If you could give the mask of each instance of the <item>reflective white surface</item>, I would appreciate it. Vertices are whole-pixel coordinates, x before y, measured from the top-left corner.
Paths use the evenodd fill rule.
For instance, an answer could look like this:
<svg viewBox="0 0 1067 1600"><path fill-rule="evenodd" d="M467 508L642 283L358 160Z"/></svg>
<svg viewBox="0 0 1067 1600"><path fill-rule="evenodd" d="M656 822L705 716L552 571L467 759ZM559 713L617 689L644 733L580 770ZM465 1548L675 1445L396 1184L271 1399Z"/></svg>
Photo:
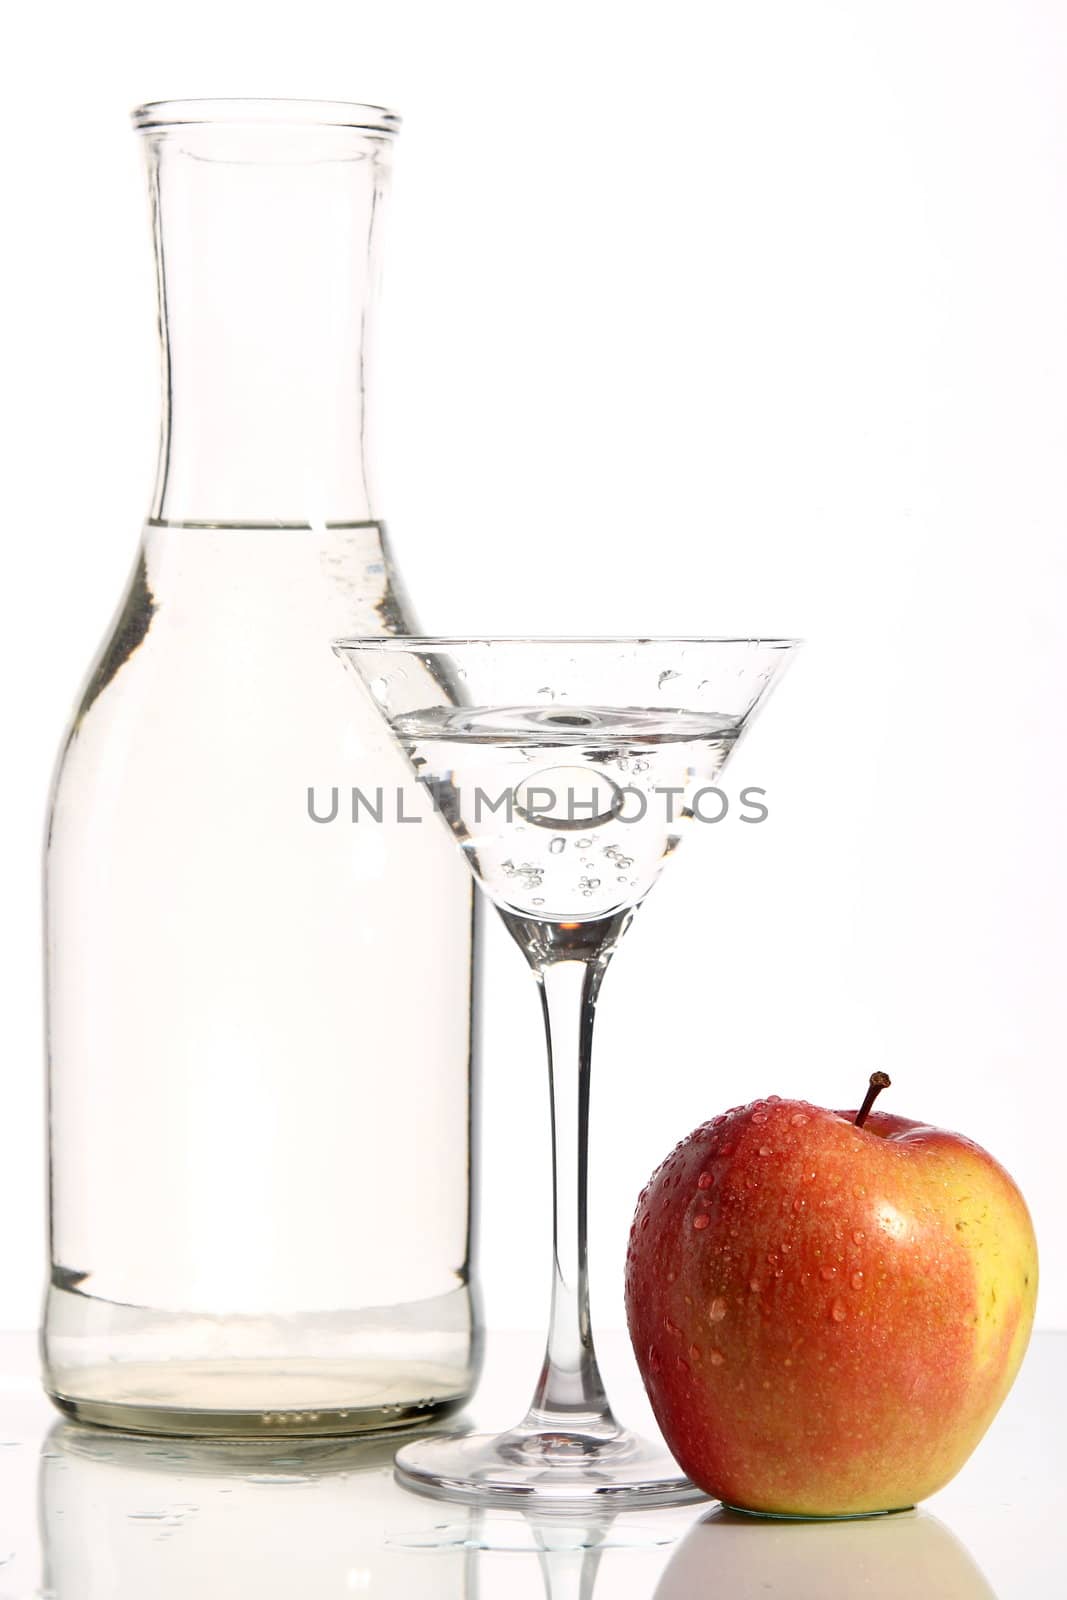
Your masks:
<svg viewBox="0 0 1067 1600"><path fill-rule="evenodd" d="M130 1438L60 1423L38 1387L32 1336L0 1335L0 1600L185 1600L189 1597L330 1600L357 1595L424 1600L735 1600L780 1595L795 1600L1020 1600L1062 1592L1067 1573L1062 1529L1067 1510L1067 1334L1037 1335L1016 1387L984 1443L954 1483L917 1512L873 1521L818 1525L763 1522L732 1516L711 1505L621 1514L613 1520L527 1519L517 1512L480 1511L421 1498L398 1488L389 1469L395 1441L228 1444ZM471 1414L481 1424L496 1426L514 1410L540 1346L536 1335L498 1334L490 1339L487 1372ZM622 1334L604 1337L606 1362L630 1414L647 1427L647 1412Z"/></svg>

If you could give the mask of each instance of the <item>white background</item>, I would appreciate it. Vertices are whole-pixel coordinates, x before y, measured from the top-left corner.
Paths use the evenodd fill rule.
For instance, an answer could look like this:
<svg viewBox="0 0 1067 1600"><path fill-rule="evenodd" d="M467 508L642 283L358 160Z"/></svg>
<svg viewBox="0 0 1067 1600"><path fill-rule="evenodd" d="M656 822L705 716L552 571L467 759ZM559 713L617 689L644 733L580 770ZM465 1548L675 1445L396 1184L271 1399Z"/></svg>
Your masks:
<svg viewBox="0 0 1067 1600"><path fill-rule="evenodd" d="M598 1320L621 1322L621 1255L636 1190L677 1138L726 1105L767 1092L853 1105L874 1065L894 1075L886 1106L969 1133L1005 1162L1031 1202L1043 1255L1042 1325L1067 1327L1067 1237L1062 1227L1067 1048L1063 729L1067 382L1067 11L1055 0L865 0L647 4L191 0L168 6L142 2L22 7L7 20L0 92L5 242L1 258L4 560L0 620L4 698L0 816L3 1001L0 1324L31 1326L43 1276L38 854L50 764L69 705L126 577L154 468L157 393L150 253L139 154L124 115L137 100L200 95L299 95L384 101L404 112L386 249L379 462L380 499L424 623L441 630L799 632L810 643L728 775L769 790L769 822L701 829L641 915L606 985L594 1093L592 1259ZM486 1029L482 1260L490 1324L541 1324L547 1285L545 1092L535 999L523 963L493 927Z"/></svg>

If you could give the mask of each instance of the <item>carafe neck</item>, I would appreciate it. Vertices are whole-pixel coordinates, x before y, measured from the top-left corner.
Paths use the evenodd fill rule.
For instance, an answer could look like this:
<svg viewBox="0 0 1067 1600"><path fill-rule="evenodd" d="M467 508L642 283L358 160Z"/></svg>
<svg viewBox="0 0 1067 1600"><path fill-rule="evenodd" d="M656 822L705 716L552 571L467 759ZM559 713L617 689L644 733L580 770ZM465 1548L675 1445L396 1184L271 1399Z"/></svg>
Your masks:
<svg viewBox="0 0 1067 1600"><path fill-rule="evenodd" d="M367 523L376 517L368 471L368 345L376 275L376 247L394 120L379 112L377 126L314 121L303 102L221 102L223 116L195 120L186 101L179 120L171 107L148 107L134 117L145 134L157 266L163 382L161 443L153 521L250 527Z"/></svg>

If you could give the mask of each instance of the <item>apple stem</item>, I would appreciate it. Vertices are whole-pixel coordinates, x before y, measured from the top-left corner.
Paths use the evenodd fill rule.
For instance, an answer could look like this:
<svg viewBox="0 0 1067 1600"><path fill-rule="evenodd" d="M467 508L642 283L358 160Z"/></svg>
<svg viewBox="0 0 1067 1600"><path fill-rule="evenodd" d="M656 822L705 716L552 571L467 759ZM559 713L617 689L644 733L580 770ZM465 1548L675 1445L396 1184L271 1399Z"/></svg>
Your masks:
<svg viewBox="0 0 1067 1600"><path fill-rule="evenodd" d="M861 1106L854 1120L855 1126L862 1128L868 1116L879 1093L892 1084L889 1077L884 1071L876 1071L870 1075L868 1090Z"/></svg>

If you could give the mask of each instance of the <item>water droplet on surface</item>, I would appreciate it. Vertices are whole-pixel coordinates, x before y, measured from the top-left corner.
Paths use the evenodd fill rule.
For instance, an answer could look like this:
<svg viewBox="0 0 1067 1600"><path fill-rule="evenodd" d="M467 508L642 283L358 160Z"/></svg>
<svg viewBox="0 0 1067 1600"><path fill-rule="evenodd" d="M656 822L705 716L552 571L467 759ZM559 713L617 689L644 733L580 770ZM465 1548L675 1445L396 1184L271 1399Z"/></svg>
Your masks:
<svg viewBox="0 0 1067 1600"><path fill-rule="evenodd" d="M798 1197L792 1201L792 1208L795 1213L799 1213L805 1208L806 1203L802 1198Z"/></svg>
<svg viewBox="0 0 1067 1600"><path fill-rule="evenodd" d="M590 848L592 844L591 838L586 837L576 840L577 847L581 849Z"/></svg>
<svg viewBox="0 0 1067 1600"><path fill-rule="evenodd" d="M792 1126L799 1127L807 1123L808 1117L804 1112L797 1112L790 1118Z"/></svg>
<svg viewBox="0 0 1067 1600"><path fill-rule="evenodd" d="M772 1152L770 1146L766 1145L759 1146L759 1153L761 1157L769 1156Z"/></svg>
<svg viewBox="0 0 1067 1600"><path fill-rule="evenodd" d="M852 1275L850 1280L852 1288L857 1290L862 1287L864 1280L864 1275L861 1270L857 1270Z"/></svg>
<svg viewBox="0 0 1067 1600"><path fill-rule="evenodd" d="M657 681L658 687L662 688L666 683L678 678L680 675L676 670L667 669L660 673Z"/></svg>
<svg viewBox="0 0 1067 1600"><path fill-rule="evenodd" d="M662 1364L658 1353L654 1347L650 1347L648 1358L650 1370L657 1375L662 1369Z"/></svg>
<svg viewBox="0 0 1067 1600"><path fill-rule="evenodd" d="M754 1278L749 1281L749 1290L754 1293L760 1292L760 1281Z"/></svg>
<svg viewBox="0 0 1067 1600"><path fill-rule="evenodd" d="M710 1172L702 1171L699 1176L697 1182L698 1189L705 1190L711 1187L714 1181L713 1175Z"/></svg>
<svg viewBox="0 0 1067 1600"><path fill-rule="evenodd" d="M647 1212L642 1219L641 1224L641 1232L645 1231L649 1225L650 1221L650 1216Z"/></svg>
<svg viewBox="0 0 1067 1600"><path fill-rule="evenodd" d="M857 1245L862 1243L865 1239L865 1235L864 1231L860 1229L855 1229L852 1234L852 1239Z"/></svg>
<svg viewBox="0 0 1067 1600"><path fill-rule="evenodd" d="M839 1323L845 1321L847 1314L846 1309L843 1303L839 1300L835 1300L831 1308L830 1316L833 1321Z"/></svg>
<svg viewBox="0 0 1067 1600"><path fill-rule="evenodd" d="M751 1120L755 1125L764 1125L768 1120L768 1115L765 1111L757 1110L752 1113Z"/></svg>
<svg viewBox="0 0 1067 1600"><path fill-rule="evenodd" d="M689 1347L689 1355L691 1360L698 1362L702 1359L700 1348L695 1343L691 1343Z"/></svg>
<svg viewBox="0 0 1067 1600"><path fill-rule="evenodd" d="M835 1266L827 1264L820 1267L820 1277L825 1281L831 1281L836 1275L837 1270Z"/></svg>
<svg viewBox="0 0 1067 1600"><path fill-rule="evenodd" d="M711 1221L710 1216L706 1213L699 1213L693 1219L692 1227L696 1230L701 1230L707 1227Z"/></svg>
<svg viewBox="0 0 1067 1600"><path fill-rule="evenodd" d="M557 855L562 854L566 847L566 840L558 837L551 841L549 847L550 853Z"/></svg>
<svg viewBox="0 0 1067 1600"><path fill-rule="evenodd" d="M860 1198L865 1195L866 1191L863 1185L858 1184L853 1186L852 1192L854 1197Z"/></svg>
<svg viewBox="0 0 1067 1600"><path fill-rule="evenodd" d="M720 1350L715 1349L710 1352L709 1357L710 1364L717 1367L723 1365L725 1361L725 1357Z"/></svg>
<svg viewBox="0 0 1067 1600"><path fill-rule="evenodd" d="M721 1322L725 1317L727 1313L727 1308L725 1300L721 1297L716 1297L711 1302L708 1313L708 1320L713 1323Z"/></svg>
<svg viewBox="0 0 1067 1600"><path fill-rule="evenodd" d="M688 1364L684 1358L680 1354L676 1356L676 1365L679 1371L687 1372L690 1370Z"/></svg>
<svg viewBox="0 0 1067 1600"><path fill-rule="evenodd" d="M669 1334L677 1335L680 1331L677 1325L667 1316L664 1317L664 1325Z"/></svg>

